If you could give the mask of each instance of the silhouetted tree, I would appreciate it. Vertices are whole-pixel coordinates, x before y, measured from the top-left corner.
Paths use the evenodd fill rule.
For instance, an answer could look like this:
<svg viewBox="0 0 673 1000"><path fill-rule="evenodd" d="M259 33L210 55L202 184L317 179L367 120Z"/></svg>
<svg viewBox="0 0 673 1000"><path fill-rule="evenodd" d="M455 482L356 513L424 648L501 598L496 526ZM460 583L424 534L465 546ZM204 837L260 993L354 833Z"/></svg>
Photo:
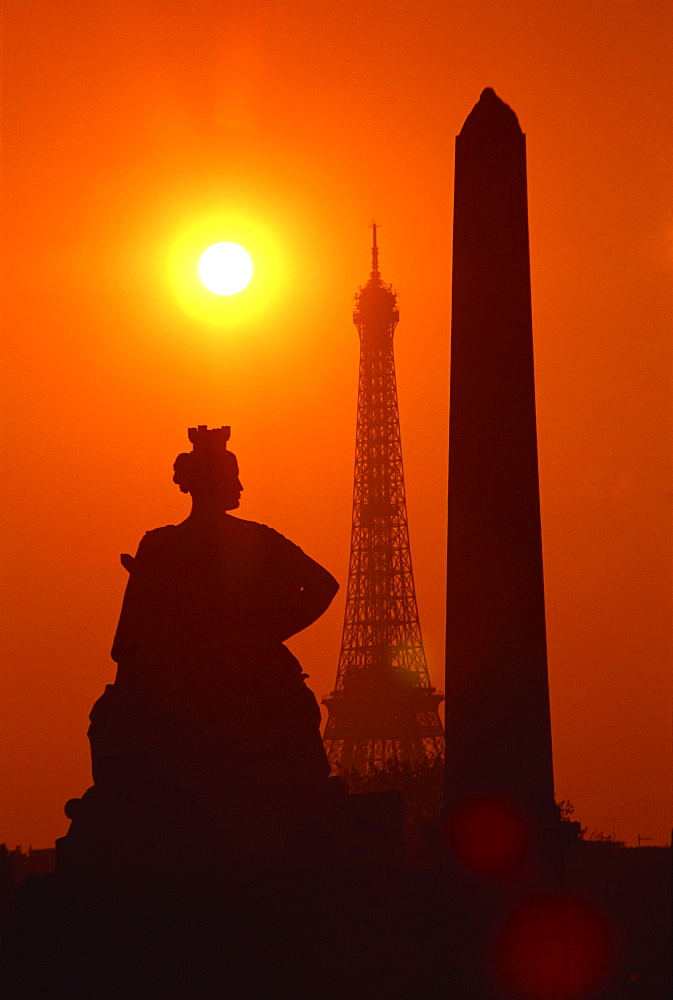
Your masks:
<svg viewBox="0 0 673 1000"><path fill-rule="evenodd" d="M372 766L365 769L352 768L341 775L352 792L357 793L396 791L403 798L406 824L412 824L435 819L439 816L443 803L443 759L410 762L400 761L387 761L382 767Z"/></svg>

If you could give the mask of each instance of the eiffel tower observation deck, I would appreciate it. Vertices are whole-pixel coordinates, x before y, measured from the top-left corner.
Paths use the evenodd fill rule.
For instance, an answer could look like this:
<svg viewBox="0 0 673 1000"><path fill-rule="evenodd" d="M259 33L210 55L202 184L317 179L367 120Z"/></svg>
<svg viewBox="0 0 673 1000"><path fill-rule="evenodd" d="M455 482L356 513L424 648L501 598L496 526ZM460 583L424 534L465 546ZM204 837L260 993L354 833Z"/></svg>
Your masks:
<svg viewBox="0 0 673 1000"><path fill-rule="evenodd" d="M443 757L444 733L437 709L444 697L431 686L422 639L413 577L407 516L393 344L399 314L394 290L380 277L376 227L373 223L372 274L357 294L353 319L360 338L360 355L351 551L344 626L335 689L323 702L330 712L323 739L334 772L343 773L355 768L360 771L393 763L421 763Z"/></svg>

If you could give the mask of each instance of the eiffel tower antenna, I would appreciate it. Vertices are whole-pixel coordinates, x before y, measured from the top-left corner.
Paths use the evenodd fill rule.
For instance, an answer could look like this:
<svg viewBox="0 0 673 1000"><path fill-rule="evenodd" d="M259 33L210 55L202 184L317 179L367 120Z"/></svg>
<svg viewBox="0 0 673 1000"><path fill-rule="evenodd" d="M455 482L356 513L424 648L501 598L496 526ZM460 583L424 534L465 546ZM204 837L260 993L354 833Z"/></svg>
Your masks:
<svg viewBox="0 0 673 1000"><path fill-rule="evenodd" d="M380 277L379 272L378 250L377 241L377 225L376 221L372 221L370 228L373 230L373 241L371 255L372 253L372 268L371 277L376 278Z"/></svg>

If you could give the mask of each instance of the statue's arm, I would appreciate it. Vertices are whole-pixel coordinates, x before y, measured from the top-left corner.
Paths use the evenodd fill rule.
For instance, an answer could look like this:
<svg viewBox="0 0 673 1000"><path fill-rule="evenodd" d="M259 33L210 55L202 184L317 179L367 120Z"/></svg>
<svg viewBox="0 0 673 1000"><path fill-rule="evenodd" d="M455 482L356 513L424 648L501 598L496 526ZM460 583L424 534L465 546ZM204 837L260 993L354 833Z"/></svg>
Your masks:
<svg viewBox="0 0 673 1000"><path fill-rule="evenodd" d="M153 571L152 544L147 535L141 540L135 558L127 553L122 554L120 561L129 574L122 605L121 613L112 648L112 657L118 664L124 659L135 654L150 629L154 601L153 588Z"/></svg>
<svg viewBox="0 0 673 1000"><path fill-rule="evenodd" d="M289 614L283 625L282 641L303 630L313 623L327 610L339 588L339 584L329 571L301 551L300 572L299 576L300 586L298 597L293 613Z"/></svg>
<svg viewBox="0 0 673 1000"><path fill-rule="evenodd" d="M274 530L263 526L267 565L270 580L274 581L272 589L275 593L275 606L271 615L273 635L284 641L312 624L326 611L340 587L331 573L310 557L298 546Z"/></svg>

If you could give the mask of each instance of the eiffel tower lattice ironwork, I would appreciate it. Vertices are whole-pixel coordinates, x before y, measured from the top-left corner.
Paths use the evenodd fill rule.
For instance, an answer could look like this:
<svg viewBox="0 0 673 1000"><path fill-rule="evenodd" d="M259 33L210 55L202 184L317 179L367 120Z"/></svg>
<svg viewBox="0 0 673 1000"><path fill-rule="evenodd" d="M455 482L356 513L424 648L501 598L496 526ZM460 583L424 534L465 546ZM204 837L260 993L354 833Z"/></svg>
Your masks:
<svg viewBox="0 0 673 1000"><path fill-rule="evenodd" d="M420 628L410 551L395 370L393 339L399 316L395 292L380 277L375 223L373 224L372 275L357 294L353 320L360 338L360 360L351 549L345 619L335 689L324 701L329 713L323 741L334 772L380 767L390 762L416 763L441 758L444 750L444 733L437 709L444 697L431 686Z"/></svg>

